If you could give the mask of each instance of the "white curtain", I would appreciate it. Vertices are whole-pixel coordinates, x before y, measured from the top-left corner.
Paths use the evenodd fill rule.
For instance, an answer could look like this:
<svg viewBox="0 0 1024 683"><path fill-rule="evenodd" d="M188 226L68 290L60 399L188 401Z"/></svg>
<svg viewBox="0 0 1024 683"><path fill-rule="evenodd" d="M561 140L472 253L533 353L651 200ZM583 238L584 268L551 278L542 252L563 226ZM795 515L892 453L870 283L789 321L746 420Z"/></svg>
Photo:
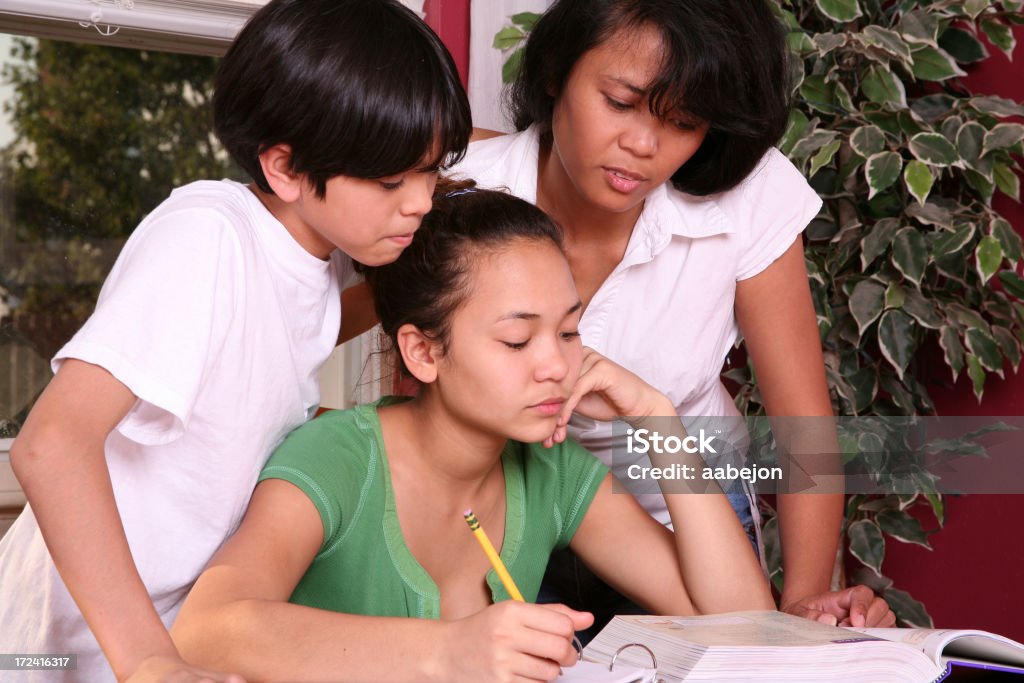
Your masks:
<svg viewBox="0 0 1024 683"><path fill-rule="evenodd" d="M468 82L468 92L473 114L473 123L477 127L508 132L512 128L505 120L501 107L502 93L501 70L507 55L492 46L495 34L505 26L510 24L508 17L521 12L542 12L550 5L552 0L472 0L471 7L470 70Z"/></svg>

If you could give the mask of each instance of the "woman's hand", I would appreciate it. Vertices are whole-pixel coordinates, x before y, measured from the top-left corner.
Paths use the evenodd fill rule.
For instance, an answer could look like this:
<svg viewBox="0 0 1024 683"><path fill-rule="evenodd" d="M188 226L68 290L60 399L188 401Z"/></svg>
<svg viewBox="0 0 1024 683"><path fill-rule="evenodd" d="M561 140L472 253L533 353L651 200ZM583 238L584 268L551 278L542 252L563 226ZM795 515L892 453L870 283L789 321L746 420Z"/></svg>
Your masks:
<svg viewBox="0 0 1024 683"><path fill-rule="evenodd" d="M543 443L547 448L566 439L566 427L574 410L587 418L605 421L625 416L638 418L675 415L675 409L667 397L639 377L590 348L585 346L580 375L571 394L564 404L556 424L555 432Z"/></svg>
<svg viewBox="0 0 1024 683"><path fill-rule="evenodd" d="M445 660L438 680L457 682L497 681L502 683L514 681L551 681L559 675L561 666L570 666L579 658L572 642L574 631L588 627L594 622L591 614L572 610L562 605L542 605L505 601L492 605L469 617L451 623L448 640L438 647Z"/></svg>
<svg viewBox="0 0 1024 683"><path fill-rule="evenodd" d="M875 595L871 589L861 584L841 591L832 591L806 597L781 606L780 610L794 615L832 625L860 627L891 627L895 625L896 617L884 599Z"/></svg>

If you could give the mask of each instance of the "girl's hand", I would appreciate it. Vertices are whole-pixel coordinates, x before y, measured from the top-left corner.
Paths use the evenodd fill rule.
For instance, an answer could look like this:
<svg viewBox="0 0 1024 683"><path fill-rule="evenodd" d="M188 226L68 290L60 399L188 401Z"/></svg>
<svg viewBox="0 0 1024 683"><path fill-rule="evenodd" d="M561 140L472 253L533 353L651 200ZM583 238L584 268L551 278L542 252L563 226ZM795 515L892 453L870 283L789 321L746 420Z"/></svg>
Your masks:
<svg viewBox="0 0 1024 683"><path fill-rule="evenodd" d="M154 656L145 659L131 676L127 679L126 683L245 683L244 679L236 674L222 674L191 666L179 658L166 656Z"/></svg>
<svg viewBox="0 0 1024 683"><path fill-rule="evenodd" d="M591 614L572 610L562 605L540 605L510 601L494 604L469 617L450 623L449 639L439 645L446 658L438 680L457 682L494 681L498 682L551 681L559 675L561 666L570 666L579 659L572 642L575 631L589 626L594 622Z"/></svg>
<svg viewBox="0 0 1024 683"><path fill-rule="evenodd" d="M544 443L547 448L566 439L566 427L574 410L587 418L604 421L625 416L641 418L657 415L670 416L675 415L675 409L667 397L639 377L588 347L584 347L581 372L572 393L566 401L558 418L555 431Z"/></svg>

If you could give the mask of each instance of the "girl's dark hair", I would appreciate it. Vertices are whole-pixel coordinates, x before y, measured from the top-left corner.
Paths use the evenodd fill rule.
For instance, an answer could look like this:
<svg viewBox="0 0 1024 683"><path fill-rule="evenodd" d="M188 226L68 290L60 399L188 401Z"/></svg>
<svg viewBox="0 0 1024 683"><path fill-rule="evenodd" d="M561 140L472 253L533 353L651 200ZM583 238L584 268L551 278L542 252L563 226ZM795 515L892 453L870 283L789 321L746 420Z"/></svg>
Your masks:
<svg viewBox="0 0 1024 683"><path fill-rule="evenodd" d="M360 267L372 292L376 311L384 331L394 347L399 327L410 323L429 337L440 341L443 349L447 350L452 316L468 295L468 280L474 259L484 252L500 249L517 240L549 241L562 250L562 235L560 229L543 211L526 201L500 191L476 189L472 181L452 182L441 179L436 189L432 209L425 217L411 244L396 261L382 266ZM402 372L408 374L403 361Z"/></svg>
<svg viewBox="0 0 1024 683"><path fill-rule="evenodd" d="M307 176L321 199L325 195L327 179L340 175L364 178L388 177L416 167L448 166L463 156L472 128L468 102L453 60L437 36L413 13L396 0L274 0L259 10L244 27L220 64L216 77L214 99L214 131L232 156L264 192L271 192L257 157L264 150L280 142L291 146L291 169Z"/></svg>
<svg viewBox="0 0 1024 683"><path fill-rule="evenodd" d="M671 178L677 190L702 196L731 189L750 173L760 159L784 132L790 108L789 72L784 30L765 0L557 0L535 25L525 45L521 70L508 92L508 108L517 131L536 123L548 134L555 102L572 69L582 55L621 31L651 26L661 34L664 45L664 60L648 91L651 112L661 118L678 109L709 123L710 127L702 146Z"/></svg>

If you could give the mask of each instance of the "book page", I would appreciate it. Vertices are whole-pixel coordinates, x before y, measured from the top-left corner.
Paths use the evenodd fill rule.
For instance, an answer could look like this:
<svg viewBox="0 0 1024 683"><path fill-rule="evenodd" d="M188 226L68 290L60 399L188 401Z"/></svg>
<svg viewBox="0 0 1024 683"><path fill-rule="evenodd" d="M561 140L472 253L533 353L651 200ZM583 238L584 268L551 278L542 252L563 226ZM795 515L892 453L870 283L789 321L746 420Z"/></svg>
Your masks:
<svg viewBox="0 0 1024 683"><path fill-rule="evenodd" d="M923 652L937 664L941 665L943 655L954 658L958 656L988 661L1005 663L1024 668L1024 645L999 635L977 630L932 629L878 628L852 628L848 630L913 646Z"/></svg>
<svg viewBox="0 0 1024 683"><path fill-rule="evenodd" d="M652 617L632 616L619 618L654 631L659 635L669 638L681 638L691 643L706 646L750 647L783 647L806 646L879 639L869 634L853 635L847 630L804 619L796 619L775 611L750 611L703 617Z"/></svg>

